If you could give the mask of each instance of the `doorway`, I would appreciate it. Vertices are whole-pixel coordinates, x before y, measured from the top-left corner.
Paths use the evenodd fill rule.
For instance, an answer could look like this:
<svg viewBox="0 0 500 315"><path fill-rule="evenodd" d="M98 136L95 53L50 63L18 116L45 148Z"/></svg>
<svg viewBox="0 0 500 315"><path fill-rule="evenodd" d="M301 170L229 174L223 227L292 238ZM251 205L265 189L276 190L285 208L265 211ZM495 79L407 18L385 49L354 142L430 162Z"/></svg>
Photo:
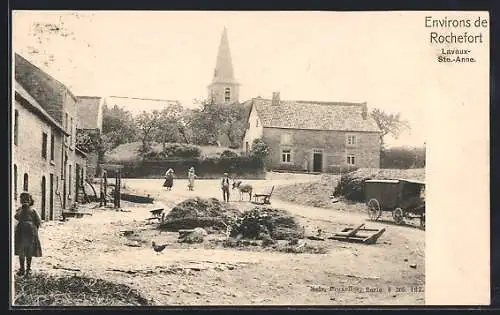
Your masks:
<svg viewBox="0 0 500 315"><path fill-rule="evenodd" d="M81 176L80 178L81 173L81 169L80 164L76 164L75 171L75 199L74 197L75 202L77 202L79 196L81 184Z"/></svg>
<svg viewBox="0 0 500 315"><path fill-rule="evenodd" d="M67 189L67 169L68 159L67 155L65 155L64 160L64 164L62 177L63 185L63 192L62 205L62 209L66 209L66 205Z"/></svg>
<svg viewBox="0 0 500 315"><path fill-rule="evenodd" d="M53 216L54 200L54 176L55 175L51 174L49 176L49 219L52 220L53 220Z"/></svg>
<svg viewBox="0 0 500 315"><path fill-rule="evenodd" d="M313 171L316 172L322 172L323 168L323 152L320 150L314 150L313 153Z"/></svg>
<svg viewBox="0 0 500 315"><path fill-rule="evenodd" d="M46 220L46 180L45 176L42 176L41 189L41 216L42 220Z"/></svg>

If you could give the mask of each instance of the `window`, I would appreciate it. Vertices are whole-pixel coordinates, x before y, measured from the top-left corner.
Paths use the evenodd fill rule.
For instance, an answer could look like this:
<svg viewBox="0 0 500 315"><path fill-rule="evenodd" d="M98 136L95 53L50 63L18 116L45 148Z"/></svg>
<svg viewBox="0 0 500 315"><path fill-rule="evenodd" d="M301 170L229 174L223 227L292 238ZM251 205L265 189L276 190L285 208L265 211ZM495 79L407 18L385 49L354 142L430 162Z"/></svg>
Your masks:
<svg viewBox="0 0 500 315"><path fill-rule="evenodd" d="M350 153L347 157L347 164L350 165L355 165L355 156L351 154Z"/></svg>
<svg viewBox="0 0 500 315"><path fill-rule="evenodd" d="M225 88L225 101L227 102L231 100L231 95L230 88Z"/></svg>
<svg viewBox="0 0 500 315"><path fill-rule="evenodd" d="M281 161L284 163L291 163L291 149L282 149L281 157Z"/></svg>
<svg viewBox="0 0 500 315"><path fill-rule="evenodd" d="M14 199L17 200L17 165L14 164L13 175L14 187L13 191L14 189Z"/></svg>
<svg viewBox="0 0 500 315"><path fill-rule="evenodd" d="M24 191L28 191L28 185L29 177L27 173L24 174L23 183L23 189Z"/></svg>
<svg viewBox="0 0 500 315"><path fill-rule="evenodd" d="M47 157L47 142L48 136L47 138L47 133L43 132L42 133L42 158L46 159Z"/></svg>
<svg viewBox="0 0 500 315"><path fill-rule="evenodd" d="M53 161L54 161L55 155L55 137L52 131L51 135L50 144L50 160Z"/></svg>
<svg viewBox="0 0 500 315"><path fill-rule="evenodd" d="M256 127L259 127L259 121L260 120L256 119Z"/></svg>
<svg viewBox="0 0 500 315"><path fill-rule="evenodd" d="M19 115L18 110L15 110L14 125L14 144L17 145L18 143L18 119Z"/></svg>
<svg viewBox="0 0 500 315"><path fill-rule="evenodd" d="M356 136L354 135L347 135L347 141L346 139L347 145L352 146L356 145Z"/></svg>
<svg viewBox="0 0 500 315"><path fill-rule="evenodd" d="M247 140L245 143L245 148L246 154L249 154L249 143Z"/></svg>
<svg viewBox="0 0 500 315"><path fill-rule="evenodd" d="M287 145L292 143L292 138L290 134L282 134L281 137L281 144L287 144Z"/></svg>

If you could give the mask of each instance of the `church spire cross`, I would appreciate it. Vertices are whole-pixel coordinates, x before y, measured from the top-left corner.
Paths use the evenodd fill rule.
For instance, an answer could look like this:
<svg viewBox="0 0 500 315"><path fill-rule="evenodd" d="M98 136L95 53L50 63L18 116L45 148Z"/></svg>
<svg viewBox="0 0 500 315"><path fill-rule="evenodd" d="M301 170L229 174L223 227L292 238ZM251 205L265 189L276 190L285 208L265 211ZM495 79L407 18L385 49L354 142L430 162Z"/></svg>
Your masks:
<svg viewBox="0 0 500 315"><path fill-rule="evenodd" d="M221 38L219 46L213 78L212 83L235 83L234 73L233 68L231 55L226 27L224 27Z"/></svg>
<svg viewBox="0 0 500 315"><path fill-rule="evenodd" d="M213 102L220 103L233 103L239 101L239 83L235 80L229 43L227 32L227 29L224 27L220 41L213 78L211 83L208 87L209 97Z"/></svg>

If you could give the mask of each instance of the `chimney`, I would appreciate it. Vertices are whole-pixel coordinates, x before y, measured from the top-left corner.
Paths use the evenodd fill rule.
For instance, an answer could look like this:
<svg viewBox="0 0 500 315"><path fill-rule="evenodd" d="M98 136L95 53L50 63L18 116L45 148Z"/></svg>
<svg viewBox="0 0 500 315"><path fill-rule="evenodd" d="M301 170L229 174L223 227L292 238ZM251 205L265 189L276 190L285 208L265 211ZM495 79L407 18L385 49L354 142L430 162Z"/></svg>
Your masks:
<svg viewBox="0 0 500 315"><path fill-rule="evenodd" d="M363 119L365 119L366 121L368 113L367 112L367 103L365 102L361 104L362 108L362 115Z"/></svg>
<svg viewBox="0 0 500 315"><path fill-rule="evenodd" d="M280 92L273 92L272 101L272 105L279 105L280 101Z"/></svg>

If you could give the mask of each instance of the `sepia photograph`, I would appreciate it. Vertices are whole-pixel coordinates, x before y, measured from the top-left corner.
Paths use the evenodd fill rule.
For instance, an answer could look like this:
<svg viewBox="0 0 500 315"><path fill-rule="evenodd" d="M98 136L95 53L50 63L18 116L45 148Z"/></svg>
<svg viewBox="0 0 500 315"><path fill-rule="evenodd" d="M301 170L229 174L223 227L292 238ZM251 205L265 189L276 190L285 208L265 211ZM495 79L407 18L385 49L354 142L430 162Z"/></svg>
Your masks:
<svg viewBox="0 0 500 315"><path fill-rule="evenodd" d="M147 306L274 305L426 305L426 297L426 147L433 135L428 130L437 116L429 113L428 106L439 106L433 92L441 87L432 78L438 63L462 68L482 59L484 53L462 46L487 38L481 34L442 34L438 26L454 28L453 22L443 22L444 14L391 12L41 11L12 11L12 20L11 257L12 306Z"/></svg>

